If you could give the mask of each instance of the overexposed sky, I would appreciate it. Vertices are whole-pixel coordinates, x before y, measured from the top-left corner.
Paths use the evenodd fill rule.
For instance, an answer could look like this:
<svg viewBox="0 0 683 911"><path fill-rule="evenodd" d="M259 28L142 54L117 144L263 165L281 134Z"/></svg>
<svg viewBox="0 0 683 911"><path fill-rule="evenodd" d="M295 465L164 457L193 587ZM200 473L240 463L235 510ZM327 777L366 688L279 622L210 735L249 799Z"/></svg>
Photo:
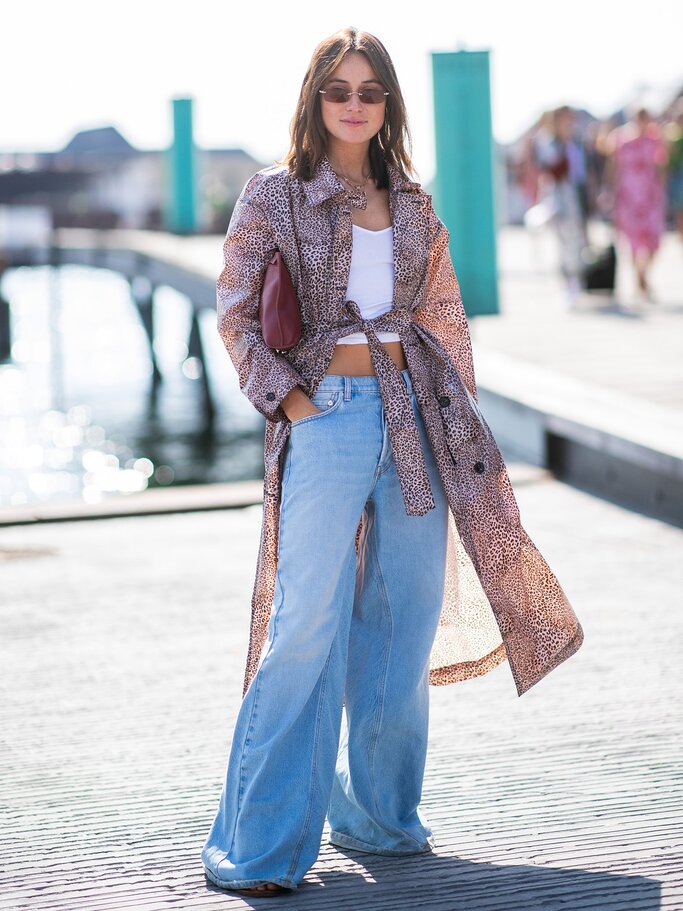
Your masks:
<svg viewBox="0 0 683 911"><path fill-rule="evenodd" d="M435 170L430 52L461 49L491 51L493 134L501 143L513 139L545 109L563 103L584 107L604 117L640 91L674 89L683 79L683 18L680 1L656 0L629 9L623 3L576 0L567 6L540 0L512 2L373 2L259 3L156 0L119 0L111 5L72 0L20 4L15 0L3 17L3 47L0 56L0 150L55 150L64 146L78 130L113 124L132 144L141 148L165 148L171 140L171 97L188 96L195 98L195 139L200 147L243 147L266 165L287 150L290 121L308 61L317 42L340 27L354 25L378 36L392 56L406 101L413 141L413 158L422 181L430 180Z"/></svg>

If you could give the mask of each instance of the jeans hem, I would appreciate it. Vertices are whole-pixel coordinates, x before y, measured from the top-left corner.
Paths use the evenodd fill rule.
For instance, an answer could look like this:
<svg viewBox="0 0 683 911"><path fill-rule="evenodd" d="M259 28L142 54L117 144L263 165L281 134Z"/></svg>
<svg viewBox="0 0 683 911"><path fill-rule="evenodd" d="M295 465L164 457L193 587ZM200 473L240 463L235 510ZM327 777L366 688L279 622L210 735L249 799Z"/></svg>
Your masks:
<svg viewBox="0 0 683 911"><path fill-rule="evenodd" d="M298 885L292 882L289 878L274 876L263 879L223 880L211 871L208 867L204 866L204 871L207 878L214 884L220 887L228 889L233 888L250 888L268 882L273 882L293 890L298 889Z"/></svg>
<svg viewBox="0 0 683 911"><path fill-rule="evenodd" d="M435 846L435 841L433 837L430 837L422 848L406 850L391 849L369 844L345 834L331 830L328 843L342 847L355 849L363 852L391 856L399 856L411 854L419 854L431 852Z"/></svg>

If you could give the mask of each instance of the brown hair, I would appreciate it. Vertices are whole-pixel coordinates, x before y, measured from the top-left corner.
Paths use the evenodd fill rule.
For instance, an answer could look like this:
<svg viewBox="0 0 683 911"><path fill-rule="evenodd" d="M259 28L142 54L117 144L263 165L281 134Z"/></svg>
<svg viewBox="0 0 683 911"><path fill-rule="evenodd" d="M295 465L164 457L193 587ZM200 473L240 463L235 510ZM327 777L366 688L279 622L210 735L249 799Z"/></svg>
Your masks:
<svg viewBox="0 0 683 911"><path fill-rule="evenodd" d="M311 179L315 167L326 152L327 136L320 109L321 97L318 90L326 83L348 52L355 51L365 54L376 76L390 93L387 97L384 122L378 133L370 139L369 156L372 175L379 189L390 187L385 163L392 163L404 178L417 173L405 146L412 147L405 105L393 64L386 49L380 40L370 33L349 26L341 29L321 41L314 51L303 81L295 112L290 125L290 148L286 156L275 163L287 165L292 175L305 181Z"/></svg>

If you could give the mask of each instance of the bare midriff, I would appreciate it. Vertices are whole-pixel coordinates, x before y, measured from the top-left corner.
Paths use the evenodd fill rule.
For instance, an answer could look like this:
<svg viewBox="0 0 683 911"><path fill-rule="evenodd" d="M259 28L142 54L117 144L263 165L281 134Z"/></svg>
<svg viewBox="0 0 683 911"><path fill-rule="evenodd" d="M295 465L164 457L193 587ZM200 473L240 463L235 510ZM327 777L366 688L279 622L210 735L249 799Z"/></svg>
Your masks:
<svg viewBox="0 0 683 911"><path fill-rule="evenodd" d="M375 374L368 344L349 344L337 343L327 369L327 374L363 376ZM389 194L386 188L379 190L372 181L366 186L367 202L367 209L359 211L354 209L352 213L352 222L365 229L375 231L385 230L392 224L389 203ZM380 342L399 369L403 370L407 368L402 343L398 341Z"/></svg>
<svg viewBox="0 0 683 911"><path fill-rule="evenodd" d="M374 375L375 371L371 359L369 344L337 344L327 369L327 374L338 375L351 375L355 376ZM401 341L391 341L381 343L400 371L406 369L407 365Z"/></svg>

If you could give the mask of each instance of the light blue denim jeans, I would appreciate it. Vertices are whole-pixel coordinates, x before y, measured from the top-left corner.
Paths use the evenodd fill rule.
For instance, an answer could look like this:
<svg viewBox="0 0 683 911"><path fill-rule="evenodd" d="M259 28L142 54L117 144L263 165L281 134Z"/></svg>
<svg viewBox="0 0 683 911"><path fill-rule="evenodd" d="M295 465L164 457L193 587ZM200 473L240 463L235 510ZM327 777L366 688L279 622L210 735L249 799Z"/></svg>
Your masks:
<svg viewBox="0 0 683 911"><path fill-rule="evenodd" d="M407 516L389 440L387 422L376 376L325 375L312 401L322 412L294 421L283 455L278 565L268 636L256 672L244 696L236 722L225 781L218 810L201 855L208 879L221 887L250 887L269 880L295 890L318 856L326 815L334 845L382 855L414 854L432 850L436 842L420 803L427 747L429 704L428 662L442 603L445 572L448 506L407 370L402 371L417 420L437 508L422 516ZM363 531L356 556L355 536L362 515Z"/></svg>

